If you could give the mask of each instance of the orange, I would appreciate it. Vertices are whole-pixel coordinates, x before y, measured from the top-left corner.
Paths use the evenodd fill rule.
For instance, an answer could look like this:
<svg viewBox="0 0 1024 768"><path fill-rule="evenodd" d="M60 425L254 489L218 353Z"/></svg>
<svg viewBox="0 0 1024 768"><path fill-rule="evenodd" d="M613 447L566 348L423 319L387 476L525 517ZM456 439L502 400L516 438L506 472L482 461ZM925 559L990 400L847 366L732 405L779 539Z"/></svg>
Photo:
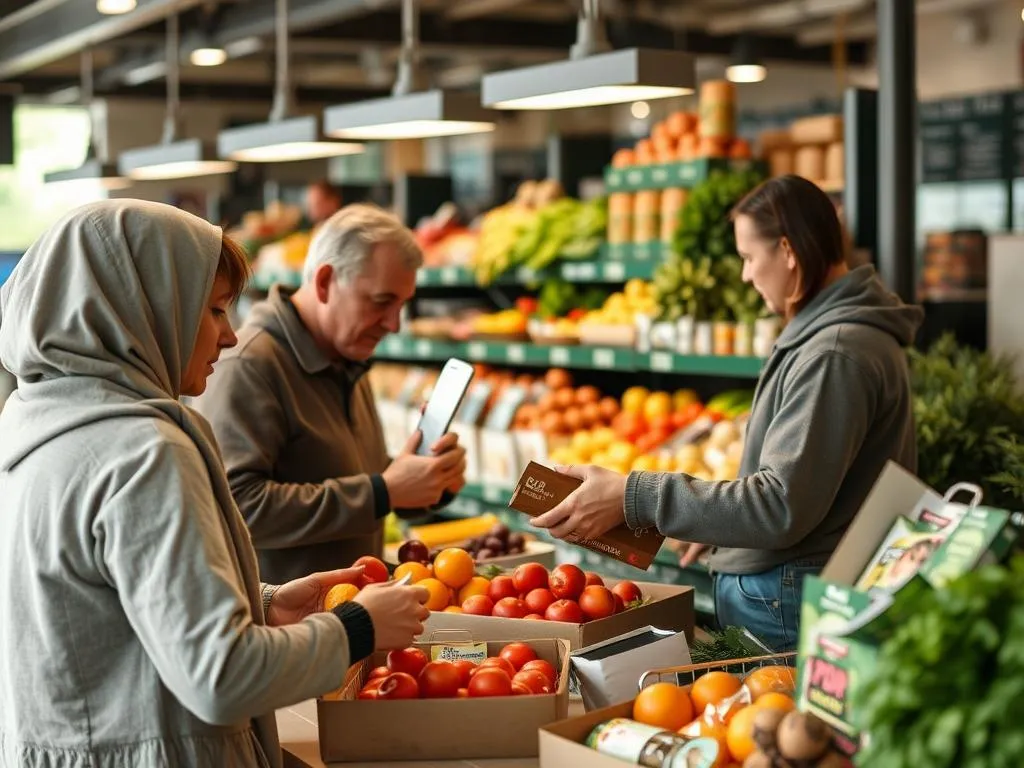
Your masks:
<svg viewBox="0 0 1024 768"><path fill-rule="evenodd" d="M738 692L742 686L739 679L728 673L720 671L712 671L701 676L692 685L690 695L698 716L703 714L708 704L716 704Z"/></svg>
<svg viewBox="0 0 1024 768"><path fill-rule="evenodd" d="M755 702L756 706L762 708L777 709L786 712L793 711L796 707L794 699L790 696L784 693L774 691L770 691L757 698Z"/></svg>
<svg viewBox="0 0 1024 768"><path fill-rule="evenodd" d="M637 386L626 390L622 398L622 411L634 415L640 415L644 408L644 404L649 394L648 389Z"/></svg>
<svg viewBox="0 0 1024 768"><path fill-rule="evenodd" d="M440 581L434 578L426 578L417 583L417 586L427 589L430 594L426 606L429 610L436 611L443 611L449 604L450 594L447 587Z"/></svg>
<svg viewBox="0 0 1024 768"><path fill-rule="evenodd" d="M758 749L754 738L754 718L759 710L758 706L747 706L737 712L728 725L727 744L734 760L742 762Z"/></svg>
<svg viewBox="0 0 1024 768"><path fill-rule="evenodd" d="M490 581L484 577L480 576L475 576L458 591L457 602L461 606L470 596L481 595L487 595L490 587Z"/></svg>
<svg viewBox="0 0 1024 768"><path fill-rule="evenodd" d="M633 705L633 719L639 722L675 731L682 727L693 719L693 706L685 689L671 683L659 682L643 689L636 698Z"/></svg>
<svg viewBox="0 0 1024 768"><path fill-rule="evenodd" d="M756 669L745 678L744 684L750 692L752 700L756 701L767 692L778 692L792 694L795 690L795 676L794 671L791 667L783 666L767 666Z"/></svg>
<svg viewBox="0 0 1024 768"><path fill-rule="evenodd" d="M431 571L426 565L416 562L406 562L396 567L393 576L394 580L399 580L409 573L410 577L410 583L416 583L424 579L432 577Z"/></svg>
<svg viewBox="0 0 1024 768"><path fill-rule="evenodd" d="M475 573L475 563L472 556L464 550L459 548L447 548L438 554L433 565L435 578L452 588L459 589L469 583Z"/></svg>
<svg viewBox="0 0 1024 768"><path fill-rule="evenodd" d="M673 405L672 398L667 392L655 392L650 395L643 404L643 415L648 422L652 421L658 417L670 417L673 411Z"/></svg>
<svg viewBox="0 0 1024 768"><path fill-rule="evenodd" d="M455 605L451 605L446 607L443 612L450 613L454 613L458 614L465 613L461 607Z"/></svg>
<svg viewBox="0 0 1024 768"><path fill-rule="evenodd" d="M331 611L343 603L349 601L359 593L359 588L352 584L347 583L336 585L330 589L324 599L324 611Z"/></svg>

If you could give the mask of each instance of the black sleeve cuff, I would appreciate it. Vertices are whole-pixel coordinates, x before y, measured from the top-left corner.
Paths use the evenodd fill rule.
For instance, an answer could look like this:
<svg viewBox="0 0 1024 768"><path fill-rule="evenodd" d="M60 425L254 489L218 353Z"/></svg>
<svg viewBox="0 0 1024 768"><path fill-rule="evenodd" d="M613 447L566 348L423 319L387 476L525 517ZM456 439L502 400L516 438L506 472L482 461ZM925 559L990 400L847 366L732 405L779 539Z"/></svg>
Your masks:
<svg viewBox="0 0 1024 768"><path fill-rule="evenodd" d="M374 502L374 515L376 519L382 519L388 515L391 510L390 498L387 486L382 476L378 474L370 475L370 479L373 492Z"/></svg>
<svg viewBox="0 0 1024 768"><path fill-rule="evenodd" d="M359 603L348 601L332 610L334 614L338 617L345 629L349 642L350 664L354 664L366 658L373 652L375 645L375 633L371 617L367 610Z"/></svg>

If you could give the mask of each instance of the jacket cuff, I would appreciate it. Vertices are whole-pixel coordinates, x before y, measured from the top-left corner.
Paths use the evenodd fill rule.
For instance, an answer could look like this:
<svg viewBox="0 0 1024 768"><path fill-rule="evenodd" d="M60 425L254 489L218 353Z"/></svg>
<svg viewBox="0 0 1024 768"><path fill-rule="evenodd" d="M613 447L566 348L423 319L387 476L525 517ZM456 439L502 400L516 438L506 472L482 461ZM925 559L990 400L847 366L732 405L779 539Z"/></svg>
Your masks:
<svg viewBox="0 0 1024 768"><path fill-rule="evenodd" d="M657 527L656 514L660 494L659 481L659 473L651 472L632 472L627 478L624 502L624 508L626 524L632 530Z"/></svg>
<svg viewBox="0 0 1024 768"><path fill-rule="evenodd" d="M390 498L388 489L382 475L378 474L372 474L370 479L373 495L374 516L377 520L382 519L388 515L391 510Z"/></svg>
<svg viewBox="0 0 1024 768"><path fill-rule="evenodd" d="M334 614L340 620L346 632L348 638L350 658L350 664L354 664L366 658L373 652L375 644L375 633L371 617L367 610L359 603L348 601L332 610Z"/></svg>
<svg viewBox="0 0 1024 768"><path fill-rule="evenodd" d="M437 504L436 504L429 508L432 510L438 510L447 507L457 496L446 489L442 494Z"/></svg>

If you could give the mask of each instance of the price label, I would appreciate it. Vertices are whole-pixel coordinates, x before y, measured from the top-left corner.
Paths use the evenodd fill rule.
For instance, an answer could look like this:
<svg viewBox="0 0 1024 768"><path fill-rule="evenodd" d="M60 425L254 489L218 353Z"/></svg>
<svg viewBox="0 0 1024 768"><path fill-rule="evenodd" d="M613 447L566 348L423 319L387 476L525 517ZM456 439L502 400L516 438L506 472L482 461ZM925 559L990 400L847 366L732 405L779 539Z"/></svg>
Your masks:
<svg viewBox="0 0 1024 768"><path fill-rule="evenodd" d="M478 360L485 359L487 355L487 348L485 344L480 342L472 342L467 345L467 354L471 359Z"/></svg>
<svg viewBox="0 0 1024 768"><path fill-rule="evenodd" d="M627 184L635 187L643 183L643 171L639 170L632 170L627 172L626 179Z"/></svg>
<svg viewBox="0 0 1024 768"><path fill-rule="evenodd" d="M442 285L454 285L458 282L459 274L458 269L454 267L444 267L440 273L440 281Z"/></svg>
<svg viewBox="0 0 1024 768"><path fill-rule="evenodd" d="M419 286L427 284L429 281L429 275L430 273L428 269L421 269L417 271L416 278L416 284Z"/></svg>
<svg viewBox="0 0 1024 768"><path fill-rule="evenodd" d="M430 356L433 350L433 346L431 342L427 340L420 340L416 342L414 349L417 356L424 357Z"/></svg>
<svg viewBox="0 0 1024 768"><path fill-rule="evenodd" d="M568 366L570 361L570 355L569 350L563 347L555 347L550 350L550 364L556 366Z"/></svg>
<svg viewBox="0 0 1024 768"><path fill-rule="evenodd" d="M608 263L604 265L604 274L606 279L610 281L621 281L625 279L625 265L621 263Z"/></svg>
<svg viewBox="0 0 1024 768"><path fill-rule="evenodd" d="M596 274L596 265L593 263L582 263L576 265L576 279L583 280L591 280L595 278Z"/></svg>
<svg viewBox="0 0 1024 768"><path fill-rule="evenodd" d="M507 358L509 362L516 363L522 363L525 361L526 355L524 347L518 344L508 346L507 351Z"/></svg>
<svg viewBox="0 0 1024 768"><path fill-rule="evenodd" d="M450 661L467 660L477 664L481 663L487 656L488 651L486 642L476 643L469 642L456 644L444 644L431 646L431 661L441 660Z"/></svg>
<svg viewBox="0 0 1024 768"><path fill-rule="evenodd" d="M592 354L592 362L594 367L600 369L611 369L615 367L615 355L613 350L607 349L595 349Z"/></svg>
<svg viewBox="0 0 1024 768"><path fill-rule="evenodd" d="M652 175L651 178L654 185L667 185L669 181L669 171L667 167L663 166L654 166L651 171Z"/></svg>
<svg viewBox="0 0 1024 768"><path fill-rule="evenodd" d="M517 269L517 278L519 282L527 283L534 282L538 277L537 273L535 270L525 267Z"/></svg>
<svg viewBox="0 0 1024 768"><path fill-rule="evenodd" d="M612 189L619 187L622 183L622 172L619 170L608 170L606 173L606 185Z"/></svg>
<svg viewBox="0 0 1024 768"><path fill-rule="evenodd" d="M650 356L650 366L652 371L659 372L667 372L672 370L673 366L673 359L671 354L666 352L652 352Z"/></svg>
<svg viewBox="0 0 1024 768"><path fill-rule="evenodd" d="M678 165L679 171L679 178L681 182L687 183L691 183L696 180L697 174L697 169L695 164L691 162Z"/></svg>
<svg viewBox="0 0 1024 768"><path fill-rule="evenodd" d="M566 280L572 281L578 279L577 272L577 265L573 264L563 264L561 269L562 277Z"/></svg>

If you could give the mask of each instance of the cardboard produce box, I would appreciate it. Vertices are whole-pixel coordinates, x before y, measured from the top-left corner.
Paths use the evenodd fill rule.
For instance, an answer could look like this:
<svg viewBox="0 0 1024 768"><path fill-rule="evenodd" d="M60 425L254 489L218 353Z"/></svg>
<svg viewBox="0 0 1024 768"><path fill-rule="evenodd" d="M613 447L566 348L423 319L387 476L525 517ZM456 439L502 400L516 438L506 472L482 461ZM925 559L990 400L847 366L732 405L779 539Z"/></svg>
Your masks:
<svg viewBox="0 0 1024 768"><path fill-rule="evenodd" d="M386 653L379 652L352 668L339 699L316 701L321 755L325 762L367 762L413 760L442 760L533 757L538 754L538 728L568 716L569 645L567 641L547 638L528 641L539 657L553 664L559 674L556 693L544 695L457 699L359 700L357 695L373 667L385 664ZM507 642L487 642L487 655L496 656ZM448 643L435 642L415 644L431 657L431 647Z"/></svg>
<svg viewBox="0 0 1024 768"><path fill-rule="evenodd" d="M425 624L425 636L437 630L469 630L474 636L490 640L530 640L553 637L568 640L573 651L649 626L659 629L686 633L687 641L692 643L695 621L693 588L689 587L635 581L645 598L652 597L652 602L609 617L581 624L572 624L561 622L503 618L433 611ZM605 579L606 586L612 587L619 580Z"/></svg>
<svg viewBox="0 0 1024 768"><path fill-rule="evenodd" d="M604 722L619 717L632 718L633 700L612 706L595 710L581 716L564 720L541 727L539 734L539 768L566 768L570 766L585 766L589 768L620 768L627 764L616 758L599 753L586 745L585 741L594 728Z"/></svg>

